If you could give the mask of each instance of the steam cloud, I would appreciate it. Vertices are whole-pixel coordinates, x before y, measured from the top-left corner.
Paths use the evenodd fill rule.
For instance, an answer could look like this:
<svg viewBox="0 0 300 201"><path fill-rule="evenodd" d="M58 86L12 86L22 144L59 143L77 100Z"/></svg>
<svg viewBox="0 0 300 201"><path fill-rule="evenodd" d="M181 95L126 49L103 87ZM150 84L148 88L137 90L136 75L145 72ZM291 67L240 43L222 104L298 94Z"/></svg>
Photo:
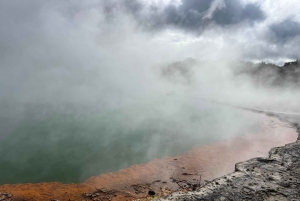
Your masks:
<svg viewBox="0 0 300 201"><path fill-rule="evenodd" d="M250 131L260 130L250 114L215 105L205 101L217 101L235 105L290 111L297 111L299 95L292 84L287 84L288 88L275 87L268 85L257 87L249 74L237 73L247 65L239 60L256 62L262 60L281 65L287 60L293 60L299 57L299 17L297 9L298 1L289 1L289 3L274 3L270 0L264 1L247 0L201 1L197 0L175 1L126 1L96 1L40 1L2 0L0 4L0 108L0 139L2 144L0 148L1 172L13 172L9 174L3 174L0 178L3 183L50 181L74 182L83 180L91 175L123 168L131 164L145 162L157 157L181 153L195 146L223 138L232 137L241 133L241 129L247 126L254 129ZM262 76L272 79L273 73L267 70ZM73 175L64 176L70 169ZM282 7L290 12L282 12ZM183 139L187 145L182 145ZM36 175L36 170L42 173ZM101 161L106 161L104 166Z"/></svg>

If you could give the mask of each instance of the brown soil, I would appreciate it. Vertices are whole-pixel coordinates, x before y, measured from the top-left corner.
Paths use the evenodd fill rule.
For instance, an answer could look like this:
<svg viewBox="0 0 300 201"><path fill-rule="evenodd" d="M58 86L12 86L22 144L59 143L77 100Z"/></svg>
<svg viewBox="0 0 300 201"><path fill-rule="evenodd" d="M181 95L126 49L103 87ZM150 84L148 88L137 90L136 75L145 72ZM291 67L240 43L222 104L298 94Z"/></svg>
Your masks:
<svg viewBox="0 0 300 201"><path fill-rule="evenodd" d="M192 149L188 152L175 157L167 157L160 159L156 159L146 164L134 165L114 173L110 173L92 177L81 184L44 183L34 184L24 184L6 185L0 186L0 192L10 192L12 196L11 200L59 200L63 201L72 200L133 200L148 197L149 190L153 190L158 195L164 195L177 190L192 187L188 185L198 184L201 176L201 183L234 171L234 166L237 162L244 161L254 157L268 156L268 151L273 147L279 146L296 141L298 135L295 130L290 125L272 117L267 117L263 115L258 115L263 125L261 132L249 134L245 136L225 141L218 142Z"/></svg>

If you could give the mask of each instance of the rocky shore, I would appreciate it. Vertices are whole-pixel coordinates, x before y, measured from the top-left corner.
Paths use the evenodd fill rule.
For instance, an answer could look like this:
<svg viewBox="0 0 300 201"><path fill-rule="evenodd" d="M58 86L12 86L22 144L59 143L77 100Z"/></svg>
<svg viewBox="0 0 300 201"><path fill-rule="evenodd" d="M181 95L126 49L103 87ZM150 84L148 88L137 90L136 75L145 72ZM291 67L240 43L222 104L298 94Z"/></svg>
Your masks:
<svg viewBox="0 0 300 201"><path fill-rule="evenodd" d="M264 158L262 157L254 158L244 162L237 163L235 166L235 171L232 173L221 177L201 186L198 191L182 192L178 192L170 195L165 198L157 199L161 201L173 200L176 201L222 201L231 200L235 201L242 200L246 201L250 200L257 201L263 200L270 201L296 201L300 200L300 128L296 125L299 136L296 142L288 144L282 147L278 147L272 148L269 152L269 157Z"/></svg>

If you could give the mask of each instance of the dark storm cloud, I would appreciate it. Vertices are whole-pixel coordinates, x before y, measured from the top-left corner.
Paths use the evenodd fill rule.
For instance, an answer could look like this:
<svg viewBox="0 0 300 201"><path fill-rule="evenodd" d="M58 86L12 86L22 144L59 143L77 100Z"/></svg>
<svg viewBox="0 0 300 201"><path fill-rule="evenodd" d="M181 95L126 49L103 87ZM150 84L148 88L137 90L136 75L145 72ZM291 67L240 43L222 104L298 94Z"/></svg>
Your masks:
<svg viewBox="0 0 300 201"><path fill-rule="evenodd" d="M270 27L270 28L275 34L278 40L279 39L285 41L286 39L290 39L295 37L299 35L300 35L300 23L297 22L291 19L288 19L281 22L272 24Z"/></svg>
<svg viewBox="0 0 300 201"><path fill-rule="evenodd" d="M226 0L222 1L206 0L185 0L178 6L170 4L160 10L155 8L154 6L147 8L147 15L137 11L142 9L141 4L136 1L124 1L123 3L128 10L131 11L135 18L141 25L153 30L171 27L178 28L187 31L198 32L202 30L212 23L220 26L237 24L243 22L249 22L251 23L265 19L265 14L258 5L250 3L243 6L238 0Z"/></svg>
<svg viewBox="0 0 300 201"><path fill-rule="evenodd" d="M225 1L226 5L226 9L216 10L213 19L217 24L221 25L225 25L236 24L245 21L253 22L260 21L266 18L263 12L258 5L254 4L247 4L247 5L243 7L239 1L227 0Z"/></svg>

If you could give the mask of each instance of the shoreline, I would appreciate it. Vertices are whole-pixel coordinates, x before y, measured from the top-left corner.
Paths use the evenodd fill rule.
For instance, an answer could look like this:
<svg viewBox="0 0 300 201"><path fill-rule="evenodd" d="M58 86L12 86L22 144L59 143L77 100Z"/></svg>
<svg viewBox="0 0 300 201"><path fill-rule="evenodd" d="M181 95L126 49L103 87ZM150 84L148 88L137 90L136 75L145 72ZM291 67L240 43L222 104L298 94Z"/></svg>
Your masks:
<svg viewBox="0 0 300 201"><path fill-rule="evenodd" d="M182 201L191 201L200 200L204 201L213 200L220 200L224 201L229 200L269 200L267 201L278 200L286 201L290 200L295 201L299 200L300 194L300 174L299 170L300 164L299 158L300 148L300 128L298 124L294 122L290 122L297 128L298 137L296 141L279 147L273 147L269 152L268 157L258 157L245 161L236 164L234 172L221 176L206 184L201 185L197 191L179 192L157 199L157 201L167 201L171 200ZM280 119L285 119L275 114L273 112L272 116L276 116Z"/></svg>
<svg viewBox="0 0 300 201"><path fill-rule="evenodd" d="M110 173L92 177L80 184L63 184L55 182L50 183L28 184L20 184L4 185L0 186L0 192L10 192L12 196L11 200L49 200L54 199L61 200L90 200L100 198L104 200L130 200L141 199L147 197L149 190L153 190L159 196L164 196L183 188L178 185L186 185L186 183L179 184L180 181L186 181L190 183L198 183L201 177L202 184L206 180L211 180L230 173L234 171L234 164L243 161L248 160L254 157L266 156L269 149L277 145L294 142L298 135L291 126L290 123L286 123L276 117L259 114L264 117L265 129L259 133L253 134L219 142L216 142L193 149L176 157L165 157L161 159L156 159L145 164L133 165L125 169L120 170L114 173ZM189 186L187 185L186 191Z"/></svg>

